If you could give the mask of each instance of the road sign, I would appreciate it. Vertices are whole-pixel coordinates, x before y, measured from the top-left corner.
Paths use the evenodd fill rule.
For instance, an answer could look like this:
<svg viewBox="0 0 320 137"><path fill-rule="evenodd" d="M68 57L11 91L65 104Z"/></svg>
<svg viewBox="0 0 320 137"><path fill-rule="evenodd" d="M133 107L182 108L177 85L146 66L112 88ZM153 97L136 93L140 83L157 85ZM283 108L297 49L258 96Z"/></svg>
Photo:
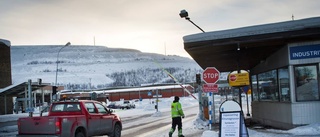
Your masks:
<svg viewBox="0 0 320 137"><path fill-rule="evenodd" d="M218 93L219 89L218 91L218 84L203 84L203 92L209 92Z"/></svg>
<svg viewBox="0 0 320 137"><path fill-rule="evenodd" d="M246 86L242 87L243 93L244 91L247 95L248 94L249 88L249 86Z"/></svg>
<svg viewBox="0 0 320 137"><path fill-rule="evenodd" d="M152 96L152 92L150 90L148 93L148 96Z"/></svg>
<svg viewBox="0 0 320 137"><path fill-rule="evenodd" d="M231 73L228 75L229 85L233 87L246 86L250 85L249 77L249 73L247 72L243 73Z"/></svg>
<svg viewBox="0 0 320 137"><path fill-rule="evenodd" d="M30 107L26 108L26 112L29 113L30 112L34 112L34 108L28 108Z"/></svg>
<svg viewBox="0 0 320 137"><path fill-rule="evenodd" d="M214 67L207 67L203 72L203 81L208 84L214 84L218 81L220 76L220 72Z"/></svg>

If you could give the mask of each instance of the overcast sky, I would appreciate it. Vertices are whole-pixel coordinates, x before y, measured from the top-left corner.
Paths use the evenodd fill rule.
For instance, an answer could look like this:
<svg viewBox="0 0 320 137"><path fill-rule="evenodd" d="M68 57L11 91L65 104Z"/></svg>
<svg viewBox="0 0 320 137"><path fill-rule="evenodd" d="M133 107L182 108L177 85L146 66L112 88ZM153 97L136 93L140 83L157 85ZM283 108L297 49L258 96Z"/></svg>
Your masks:
<svg viewBox="0 0 320 137"><path fill-rule="evenodd" d="M177 55L189 57L188 53L184 49L182 37L190 34L201 33L200 30L184 19L180 18L179 14L182 9L187 9L190 19L206 32L256 25L272 23L292 20L292 14L295 20L312 17L320 16L320 0L0 0L0 39L5 39L11 41L11 46L20 45L63 45L69 42L73 45L98 45L112 47L136 49L145 52L157 53L171 55Z"/></svg>

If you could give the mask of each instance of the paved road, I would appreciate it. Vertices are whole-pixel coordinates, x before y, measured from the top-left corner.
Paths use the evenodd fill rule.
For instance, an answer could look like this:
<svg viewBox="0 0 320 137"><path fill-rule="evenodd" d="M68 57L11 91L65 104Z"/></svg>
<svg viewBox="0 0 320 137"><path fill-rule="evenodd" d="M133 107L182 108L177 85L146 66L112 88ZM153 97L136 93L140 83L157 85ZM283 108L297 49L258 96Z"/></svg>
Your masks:
<svg viewBox="0 0 320 137"><path fill-rule="evenodd" d="M152 116L152 114L148 114L136 116L128 117L123 117L122 120L123 124L122 137L137 137L135 136L144 137L167 137L169 131L171 127L171 116L170 112L162 112L160 116ZM183 132L188 134L188 136L197 137L201 137L203 131L200 130L190 129L190 126L185 124L192 124L192 121L196 118L198 110L197 106L193 106L185 109L184 110L186 117L183 121ZM17 135L17 131L16 127L15 128L11 128L10 131L0 131L0 137L5 137L3 136L9 137ZM0 128L11 126L16 126L17 122L15 121L11 121L9 122L0 122ZM174 134L174 136L177 136L177 130ZM104 137L108 137L106 136L101 136Z"/></svg>
<svg viewBox="0 0 320 137"><path fill-rule="evenodd" d="M132 137L136 136L143 137L164 137L168 136L168 133L171 127L171 112L165 112L160 114L162 115L157 117L149 115L139 116L140 117L127 118L123 119L123 125L124 125L122 133L122 137ZM191 108L185 109L185 114L187 114L185 119L183 119L183 131L185 132L189 131L190 132L190 126L186 126L187 123L192 123L193 120L196 119L197 113L197 107L193 107ZM201 136L203 131L195 130L194 131L194 132L188 133L188 136L196 137L200 137ZM177 136L177 130L173 136Z"/></svg>
<svg viewBox="0 0 320 137"><path fill-rule="evenodd" d="M160 116L153 116L150 114L128 117L121 118L123 124L123 128L121 137L168 137L168 133L171 127L171 112L162 112ZM197 106L193 106L183 110L185 111L186 117L187 118L183 119L183 132L187 134L184 135L191 137L201 137L201 136L203 132L204 131L191 128L193 120L196 119L197 114L198 112L198 108ZM177 129L176 132L172 135L174 136L178 136L177 133ZM96 137L100 137L102 136L94 136ZM104 136L102 137L107 137L108 136Z"/></svg>
<svg viewBox="0 0 320 137"><path fill-rule="evenodd" d="M8 126L12 126L17 125L17 121L10 121L6 122L0 122L0 128L2 128Z"/></svg>

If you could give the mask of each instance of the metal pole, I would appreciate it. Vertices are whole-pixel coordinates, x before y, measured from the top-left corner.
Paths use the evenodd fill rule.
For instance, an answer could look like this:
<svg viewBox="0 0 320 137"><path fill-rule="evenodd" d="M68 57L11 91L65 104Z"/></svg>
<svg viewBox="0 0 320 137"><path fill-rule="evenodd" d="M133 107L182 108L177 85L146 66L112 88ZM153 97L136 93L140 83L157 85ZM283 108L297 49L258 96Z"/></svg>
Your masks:
<svg viewBox="0 0 320 137"><path fill-rule="evenodd" d="M215 102L214 95L212 92L212 101L213 99L212 104L212 108L213 106L212 110L213 116L212 120L212 124L215 124L216 123L215 118L216 117L215 110Z"/></svg>
<svg viewBox="0 0 320 137"><path fill-rule="evenodd" d="M57 56L56 67L55 83L55 86L57 86L57 81L58 69L59 59L59 55L62 49L72 44L70 43L69 41L66 45L61 48L60 49L58 52ZM52 94L53 94L51 90L50 97L50 103L52 103Z"/></svg>
<svg viewBox="0 0 320 137"><path fill-rule="evenodd" d="M59 59L59 55L62 49L70 45L72 43L68 42L67 44L58 51L56 65L56 74L55 81L55 85L57 85L57 81L58 69Z"/></svg>
<svg viewBox="0 0 320 137"><path fill-rule="evenodd" d="M42 110L45 104L44 101L45 103L44 96L44 92L42 87L41 90L41 96L42 100L41 98L42 102L41 101L42 105L40 106L42 106L41 109Z"/></svg>
<svg viewBox="0 0 320 137"><path fill-rule="evenodd" d="M22 106L23 106L22 111L24 114L26 109L27 108L28 100L28 87L29 86L25 85L25 95L24 102Z"/></svg>
<svg viewBox="0 0 320 137"><path fill-rule="evenodd" d="M32 117L33 115L33 110L32 112L33 108L32 102L33 104L32 99L32 88L31 90L32 87L31 86L32 82L30 78L28 81L28 109L26 110L29 110L28 114L29 112L29 117Z"/></svg>
<svg viewBox="0 0 320 137"><path fill-rule="evenodd" d="M204 117L203 111L204 113L203 109L202 98L202 93L201 84L199 84L198 87L199 91L198 89L199 101L198 99L199 103L199 110L200 118L203 120L205 120Z"/></svg>
<svg viewBox="0 0 320 137"><path fill-rule="evenodd" d="M156 91L156 101L157 111L158 113L158 107L159 109L158 102L158 88Z"/></svg>
<svg viewBox="0 0 320 137"><path fill-rule="evenodd" d="M211 100L212 92L209 92L209 98L208 96L209 105L208 110L209 108L208 114L209 112L208 116L209 114L209 130L212 130L212 101Z"/></svg>
<svg viewBox="0 0 320 137"><path fill-rule="evenodd" d="M249 110L248 97L248 93L246 93L247 106L247 116L250 116Z"/></svg>
<svg viewBox="0 0 320 137"><path fill-rule="evenodd" d="M206 32L193 22L191 21L189 17L186 17L186 21L187 20L197 27L199 29L204 33Z"/></svg>
<svg viewBox="0 0 320 137"><path fill-rule="evenodd" d="M36 92L31 94L33 94L33 105L31 106L35 107L37 102L36 103L37 99L36 96Z"/></svg>
<svg viewBox="0 0 320 137"><path fill-rule="evenodd" d="M31 87L31 82L32 82L30 78L28 81L28 108L30 109L32 106L32 94L31 96L32 92Z"/></svg>
<svg viewBox="0 0 320 137"><path fill-rule="evenodd" d="M224 86L224 91L226 98L226 102L228 100L227 91L226 92L227 88L225 87Z"/></svg>
<svg viewBox="0 0 320 137"><path fill-rule="evenodd" d="M141 97L140 90L140 86L139 88L139 103L141 103Z"/></svg>
<svg viewBox="0 0 320 137"><path fill-rule="evenodd" d="M238 87L239 93L239 101L240 107L242 112L243 111L242 106L242 99L241 92L242 94L241 89L242 88Z"/></svg>

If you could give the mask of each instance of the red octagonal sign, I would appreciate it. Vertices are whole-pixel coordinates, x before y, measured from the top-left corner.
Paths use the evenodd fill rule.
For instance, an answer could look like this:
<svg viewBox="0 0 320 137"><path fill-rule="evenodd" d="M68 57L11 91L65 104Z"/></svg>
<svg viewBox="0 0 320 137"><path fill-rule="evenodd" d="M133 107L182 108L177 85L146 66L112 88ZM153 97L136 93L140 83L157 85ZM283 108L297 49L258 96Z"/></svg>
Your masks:
<svg viewBox="0 0 320 137"><path fill-rule="evenodd" d="M207 67L203 72L203 81L208 84L214 84L218 81L220 76L220 72L214 67Z"/></svg>

